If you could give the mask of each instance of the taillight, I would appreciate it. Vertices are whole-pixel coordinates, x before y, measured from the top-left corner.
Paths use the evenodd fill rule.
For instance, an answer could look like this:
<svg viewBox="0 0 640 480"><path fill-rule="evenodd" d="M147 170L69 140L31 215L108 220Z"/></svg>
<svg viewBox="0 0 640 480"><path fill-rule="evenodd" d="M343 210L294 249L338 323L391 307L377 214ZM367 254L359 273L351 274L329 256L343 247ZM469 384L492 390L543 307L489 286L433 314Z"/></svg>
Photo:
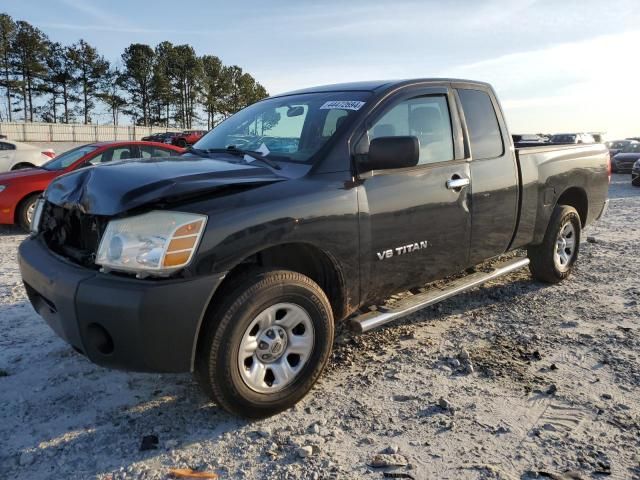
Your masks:
<svg viewBox="0 0 640 480"><path fill-rule="evenodd" d="M44 155L52 159L54 158L56 154L55 153L53 150L46 150L41 152Z"/></svg>

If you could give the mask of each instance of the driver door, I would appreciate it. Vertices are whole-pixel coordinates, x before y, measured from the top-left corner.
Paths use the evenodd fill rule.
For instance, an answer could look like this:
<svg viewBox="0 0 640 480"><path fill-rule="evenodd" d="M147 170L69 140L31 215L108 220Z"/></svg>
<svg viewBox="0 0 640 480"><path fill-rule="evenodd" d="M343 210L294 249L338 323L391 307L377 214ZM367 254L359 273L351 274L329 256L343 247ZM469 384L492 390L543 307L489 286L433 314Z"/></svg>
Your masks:
<svg viewBox="0 0 640 480"><path fill-rule="evenodd" d="M469 162L464 157L461 133L452 95L447 88L421 90L391 101L368 121L364 140L365 144L374 138L393 136L416 136L420 143L419 163L415 167L387 169L361 173L360 213L362 284L366 300L374 301L459 271L467 266L470 246L471 220L468 203L471 190Z"/></svg>

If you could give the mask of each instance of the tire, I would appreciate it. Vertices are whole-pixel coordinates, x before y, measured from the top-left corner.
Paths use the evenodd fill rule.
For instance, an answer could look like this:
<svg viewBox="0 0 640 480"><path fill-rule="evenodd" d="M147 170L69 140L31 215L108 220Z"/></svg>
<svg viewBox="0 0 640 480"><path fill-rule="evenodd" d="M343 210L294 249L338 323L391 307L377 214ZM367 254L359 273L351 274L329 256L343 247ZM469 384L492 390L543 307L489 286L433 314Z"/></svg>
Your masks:
<svg viewBox="0 0 640 480"><path fill-rule="evenodd" d="M331 306L325 294L319 286L309 278L296 272L281 270L253 271L222 292L222 302L207 314L196 357L195 376L207 395L228 412L247 418L264 418L290 408L308 393L321 374L329 358L333 342L334 326ZM290 353L295 349L305 352L301 354ZM293 373L288 381L283 373ZM272 358L263 362L258 356Z"/></svg>
<svg viewBox="0 0 640 480"><path fill-rule="evenodd" d="M17 208L17 222L24 231L30 232L30 227L31 221L30 217L33 213L37 200L40 194L36 193L28 196L22 200Z"/></svg>
<svg viewBox="0 0 640 480"><path fill-rule="evenodd" d="M542 244L528 247L528 256L530 260L529 268L534 278L541 281L554 284L563 280L569 276L578 257L581 233L581 221L578 213L573 207L564 205L557 205L553 211ZM559 244L564 238L564 244Z"/></svg>
<svg viewBox="0 0 640 480"><path fill-rule="evenodd" d="M185 139L178 139L176 143L178 144L176 145L182 148L186 148L187 147L187 143Z"/></svg>

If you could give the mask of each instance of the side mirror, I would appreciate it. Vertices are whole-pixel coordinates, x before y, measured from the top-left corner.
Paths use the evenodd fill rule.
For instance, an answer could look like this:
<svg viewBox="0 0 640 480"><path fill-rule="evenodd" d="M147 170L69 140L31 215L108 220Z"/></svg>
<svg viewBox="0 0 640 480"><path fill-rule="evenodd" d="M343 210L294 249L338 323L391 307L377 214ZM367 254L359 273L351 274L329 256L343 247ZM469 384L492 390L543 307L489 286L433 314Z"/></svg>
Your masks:
<svg viewBox="0 0 640 480"><path fill-rule="evenodd" d="M417 137L413 136L398 136L396 137L381 137L373 139L370 143L368 154L359 162L360 170L365 171L390 169L412 167L417 165L419 160L419 141Z"/></svg>

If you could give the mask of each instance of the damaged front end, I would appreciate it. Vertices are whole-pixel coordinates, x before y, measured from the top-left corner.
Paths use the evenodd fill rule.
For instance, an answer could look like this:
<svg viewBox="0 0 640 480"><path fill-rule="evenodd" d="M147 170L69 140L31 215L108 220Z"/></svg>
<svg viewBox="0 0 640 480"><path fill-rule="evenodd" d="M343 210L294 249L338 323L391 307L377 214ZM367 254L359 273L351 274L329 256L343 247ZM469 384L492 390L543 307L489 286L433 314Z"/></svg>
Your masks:
<svg viewBox="0 0 640 480"><path fill-rule="evenodd" d="M79 265L97 270L134 274L140 279L149 276L164 277L169 276L190 263L206 224L206 216L184 212L185 201L228 195L287 179L263 167L254 165L236 164L213 159L170 159L163 160L122 162L85 169L60 177L51 183L44 196L45 201L37 234L51 251ZM194 232L180 233L180 222L198 226L198 239ZM120 260L113 258L120 244L125 251ZM106 238L105 246L100 244Z"/></svg>
<svg viewBox="0 0 640 480"><path fill-rule="evenodd" d="M109 217L87 214L77 209L69 209L61 207L49 202L45 202L43 208L39 229L39 234L49 249L55 253L70 260L74 263L90 268L99 269L95 261L100 241L109 221Z"/></svg>

